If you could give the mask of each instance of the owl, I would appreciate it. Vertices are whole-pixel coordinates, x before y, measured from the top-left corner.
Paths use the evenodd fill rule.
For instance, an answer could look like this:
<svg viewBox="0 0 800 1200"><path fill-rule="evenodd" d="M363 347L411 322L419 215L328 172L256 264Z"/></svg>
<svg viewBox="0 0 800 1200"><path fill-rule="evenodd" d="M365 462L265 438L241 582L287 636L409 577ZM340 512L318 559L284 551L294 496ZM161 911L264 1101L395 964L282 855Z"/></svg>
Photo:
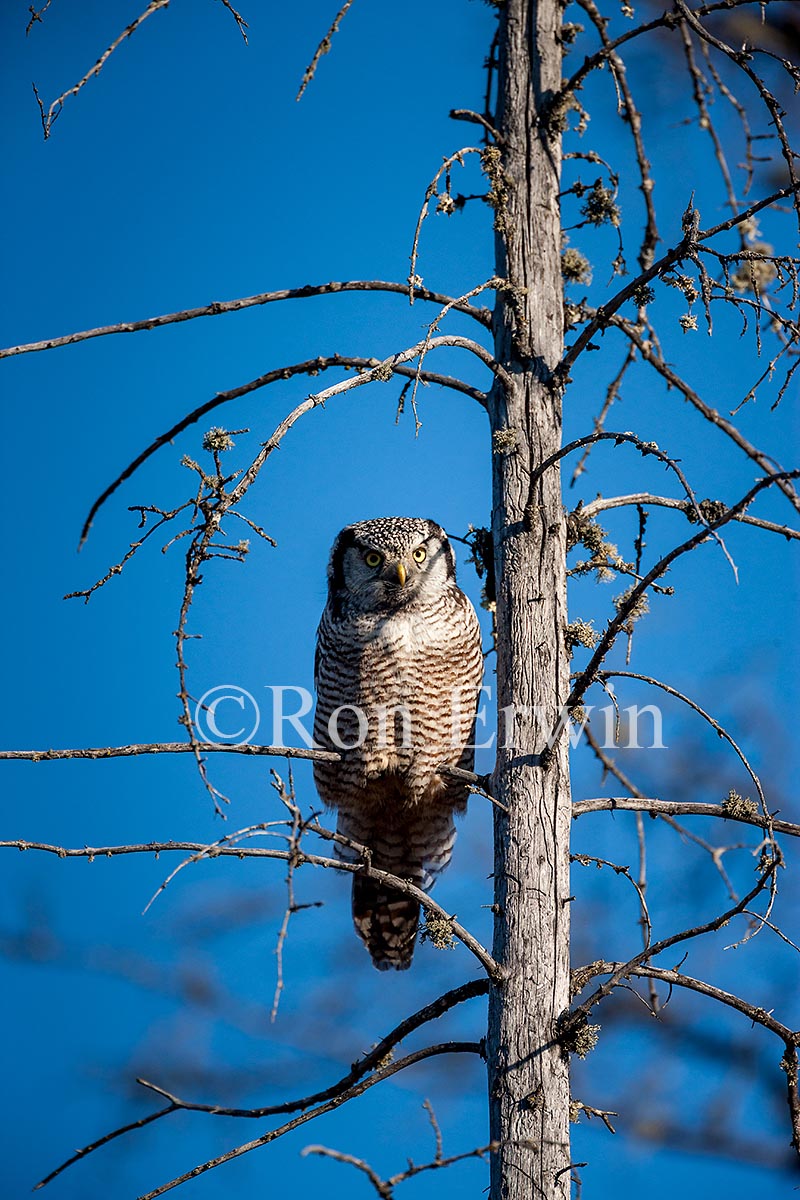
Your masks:
<svg viewBox="0 0 800 1200"><path fill-rule="evenodd" d="M314 762L315 782L323 804L338 811L337 832L369 850L371 864L428 891L450 860L455 838L454 814L466 809L468 787L437 772L442 765L472 770L474 725L483 667L480 630L474 607L456 584L454 554L444 529L430 519L388 517L355 523L341 530L333 545L328 568L328 597L318 630L315 675L317 696L313 738L319 747L340 751L342 762ZM418 901L356 873L353 878L352 904L355 927L379 970L407 968L411 963L419 918ZM338 852L345 860L360 861L359 851L339 845Z"/></svg>

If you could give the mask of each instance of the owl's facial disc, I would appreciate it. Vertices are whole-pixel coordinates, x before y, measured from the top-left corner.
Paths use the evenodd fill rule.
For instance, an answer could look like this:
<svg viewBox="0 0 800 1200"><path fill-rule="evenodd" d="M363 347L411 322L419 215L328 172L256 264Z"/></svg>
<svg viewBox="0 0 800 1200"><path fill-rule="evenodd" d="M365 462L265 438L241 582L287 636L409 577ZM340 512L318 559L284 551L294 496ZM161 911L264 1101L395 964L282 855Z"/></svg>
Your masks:
<svg viewBox="0 0 800 1200"><path fill-rule="evenodd" d="M352 604L361 611L388 611L429 602L444 588L452 586L455 581L453 553L444 531L433 521L414 518L382 518L355 524L342 530L334 545L329 567L329 597L339 612L342 605Z"/></svg>
<svg viewBox="0 0 800 1200"><path fill-rule="evenodd" d="M425 542L413 543L405 551L398 548L377 548L369 542L360 540L344 554L344 582L351 594L360 594L365 602L378 608L405 606L421 595L432 581L430 577L439 575L437 560L442 550L441 542L435 537L429 537Z"/></svg>

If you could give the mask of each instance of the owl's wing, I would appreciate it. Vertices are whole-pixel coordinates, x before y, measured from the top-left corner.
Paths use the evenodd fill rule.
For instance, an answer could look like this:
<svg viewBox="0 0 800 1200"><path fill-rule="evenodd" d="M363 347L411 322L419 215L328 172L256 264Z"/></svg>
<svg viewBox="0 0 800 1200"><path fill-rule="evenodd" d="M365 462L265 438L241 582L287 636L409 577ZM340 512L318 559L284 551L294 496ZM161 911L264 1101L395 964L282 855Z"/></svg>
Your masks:
<svg viewBox="0 0 800 1200"><path fill-rule="evenodd" d="M326 607L322 614L316 634L314 666L314 680L315 688L319 690L320 682L320 669L323 661L331 652L335 644L335 638L329 615L329 606Z"/></svg>

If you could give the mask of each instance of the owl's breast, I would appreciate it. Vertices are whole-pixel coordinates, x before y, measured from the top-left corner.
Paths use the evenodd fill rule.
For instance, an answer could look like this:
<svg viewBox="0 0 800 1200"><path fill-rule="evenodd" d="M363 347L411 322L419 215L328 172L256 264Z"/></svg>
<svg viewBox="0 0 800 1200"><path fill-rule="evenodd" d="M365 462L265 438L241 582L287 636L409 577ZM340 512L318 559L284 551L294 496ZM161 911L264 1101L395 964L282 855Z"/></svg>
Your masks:
<svg viewBox="0 0 800 1200"><path fill-rule="evenodd" d="M393 614L387 618L365 624L359 658L359 683L365 695L380 695L386 700L403 697L410 700L422 693L436 694L454 684L459 678L459 657L463 650L463 639L446 621L436 621L435 615L410 609Z"/></svg>
<svg viewBox="0 0 800 1200"><path fill-rule="evenodd" d="M321 636L315 741L345 750L345 762L330 772L344 792L354 786L365 796L382 778L403 803L416 803L439 794L446 785L436 769L444 763L459 763L470 737L482 667L480 636L474 611L467 604L425 605L424 612L412 605L388 614L356 613Z"/></svg>

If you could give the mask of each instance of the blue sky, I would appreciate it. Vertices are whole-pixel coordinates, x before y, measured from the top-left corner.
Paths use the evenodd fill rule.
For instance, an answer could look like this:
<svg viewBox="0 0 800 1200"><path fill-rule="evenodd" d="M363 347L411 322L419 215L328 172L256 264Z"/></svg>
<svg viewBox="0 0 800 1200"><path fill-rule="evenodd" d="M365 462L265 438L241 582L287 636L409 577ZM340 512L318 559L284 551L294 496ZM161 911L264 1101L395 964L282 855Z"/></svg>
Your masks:
<svg viewBox="0 0 800 1200"><path fill-rule="evenodd" d="M147 21L63 112L45 144L30 81L47 101L74 83L139 10L137 3L55 2L26 40L27 4L6 3L0 15L5 286L0 301L3 346L278 288L350 278L404 280L419 204L444 154L477 142L475 127L448 120L451 107L482 107L482 64L493 26L488 6L457 0L391 10L357 0L300 105L297 84L334 11L316 0L295 11L252 4L247 48L222 3L173 4ZM0 924L13 1102L2 1129L8 1195L18 1196L76 1147L153 1106L132 1081L140 1074L192 1098L252 1105L325 1086L403 1016L478 971L462 949L446 955L423 945L408 975L376 975L351 930L346 881L303 870L300 899L326 905L295 916L286 949L287 986L277 1023L267 1021L275 980L274 942L284 905L281 870L255 862L208 862L185 870L144 917L141 910L171 868L165 860L64 861L8 854ZM155 541L86 605L61 597L98 579L137 536L132 504L176 505L192 490L182 455L197 457L208 424L250 429L227 458L243 468L279 420L317 384L302 377L244 397L160 450L104 507L80 556L77 539L90 503L144 445L199 403L276 367L326 353L383 357L418 341L437 310L393 296L343 295L288 303L3 361L6 489L14 510L6 529L4 744L13 749L179 739L174 639L183 570L180 543L164 555ZM249 494L243 511L278 540L277 550L254 542L247 564L208 563L190 623L190 684L195 693L235 682L266 703L269 684L311 685L314 629L324 602L326 553L339 527L356 518L404 512L433 516L455 535L489 522L489 425L474 401L430 387L421 393L419 437L408 412L396 425L397 381L338 397L294 428ZM729 526L725 540L740 569L738 586L718 548L707 545L672 571L676 597L655 599L634 640L632 669L667 679L726 722L768 781L771 806L791 813L793 645L787 636L796 619L792 545L779 538ZM604 1195L621 1176L653 1197L718 1189L734 1199L793 1186L785 1174L661 1150L625 1134L634 1123L636 1086L660 1113L688 1090L687 1113L734 1086L745 1128L781 1143L789 1137L758 1083L741 1083L736 1062L720 1067L627 1017L622 997L596 1053L575 1071L580 1097L600 1106L630 1091L616 1140L592 1126L574 1130L587 1195ZM5 836L74 846L174 838L206 842L277 812L263 761L214 761L212 778L233 802L223 827L187 758L104 763L5 764ZM367 1155L385 1175L431 1152L423 1098L435 1103L450 1154L487 1141L481 1064L420 1068L295 1136L190 1184L197 1197L258 1194L268 1184L367 1196L367 1184L340 1165L297 1155L311 1141ZM134 1196L255 1133L254 1125L182 1114L102 1151L50 1185L53 1197ZM693 190L706 226L726 216L706 153L679 122L690 115L664 41L657 73L644 49L631 56L632 80L648 72L643 102L665 246L680 239L680 216ZM758 472L677 397L638 367L625 386L610 428L635 429L679 459L699 495L737 500ZM661 287L653 307L671 359L720 411L733 409L762 368L738 323L719 316L715 338L680 332L681 297ZM709 731L677 706L665 707L666 752L626 763L657 793L716 801L747 779ZM698 946L688 965L797 1024L797 967L789 949L764 935L737 952ZM430 217L423 229L419 270L428 286L458 295L493 274L488 210L475 202L451 219ZM651 835L651 907L663 933L700 906L711 913L725 897L703 854L661 828ZM576 956L622 953L637 946L636 912L618 880L576 868ZM474 802L438 899L488 939L490 814ZM674 480L627 448L599 447L566 502L643 489L676 495ZM627 142L601 110L615 99L604 75L584 92L594 117L581 149L595 148L622 170L621 209L632 218L628 263L642 219ZM586 433L624 348L607 336L600 351L581 360L565 403L566 437ZM796 386L773 413L774 388L736 418L749 437L782 460L797 446ZM633 863L634 825L620 817L587 817L575 830L580 850ZM575 583L569 611L602 627L623 584ZM606 233L576 230L569 237L594 263L593 303L604 297L616 246ZM486 1186L479 1163L404 1184L410 1197ZM650 553L689 535L680 514L654 511L647 532ZM436 1037L481 1036L481 1000L437 1027ZM485 370L446 350L428 364L486 386ZM742 1032L740 1024L677 997L700 1030ZM574 761L575 797L598 795L602 786L585 750ZM628 557L636 518L625 509L602 520ZM763 234L791 251L797 238L786 218L764 218ZM474 159L454 174L454 190L479 193L483 184ZM782 522L791 514L779 496L763 495L757 512ZM481 586L460 552L462 584L477 603ZM742 851L731 870L748 887L752 860ZM297 768L298 795L313 803L310 772ZM790 936L793 886L787 871L784 918ZM574 199L565 201L565 226L579 220ZM631 686L627 703L653 698ZM475 335L466 318L448 328Z"/></svg>

